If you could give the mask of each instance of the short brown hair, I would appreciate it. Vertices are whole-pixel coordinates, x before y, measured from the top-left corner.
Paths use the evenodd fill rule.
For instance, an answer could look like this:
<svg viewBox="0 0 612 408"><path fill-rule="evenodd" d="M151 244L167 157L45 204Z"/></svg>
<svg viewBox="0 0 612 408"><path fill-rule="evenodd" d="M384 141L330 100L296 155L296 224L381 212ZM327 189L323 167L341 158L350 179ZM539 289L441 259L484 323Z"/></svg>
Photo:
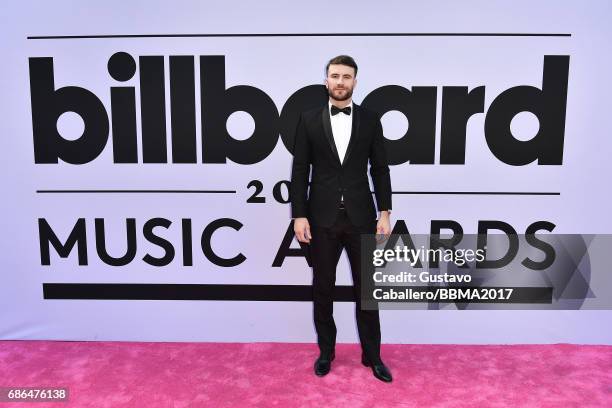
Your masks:
<svg viewBox="0 0 612 408"><path fill-rule="evenodd" d="M333 64L336 65L345 65L354 68L355 73L355 77L357 75L357 71L358 69L357 65L355 61L351 56L345 55L339 55L329 60L329 62L327 63L325 72L327 77L329 66Z"/></svg>

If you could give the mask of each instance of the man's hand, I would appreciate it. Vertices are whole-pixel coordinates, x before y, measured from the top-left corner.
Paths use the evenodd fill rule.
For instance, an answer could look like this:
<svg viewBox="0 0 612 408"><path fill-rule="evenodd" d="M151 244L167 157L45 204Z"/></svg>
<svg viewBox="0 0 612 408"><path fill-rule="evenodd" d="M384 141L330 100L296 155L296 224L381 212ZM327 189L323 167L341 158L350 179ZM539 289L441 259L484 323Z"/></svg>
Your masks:
<svg viewBox="0 0 612 408"><path fill-rule="evenodd" d="M310 227L309 223L307 218L303 217L301 218L296 218L294 221L294 231L297 238L299 242L310 243L311 236Z"/></svg>
<svg viewBox="0 0 612 408"><path fill-rule="evenodd" d="M381 210L379 219L377 223L377 228L376 233L379 234L383 234L387 236L389 236L391 231L390 226L390 217L388 211L382 211Z"/></svg>

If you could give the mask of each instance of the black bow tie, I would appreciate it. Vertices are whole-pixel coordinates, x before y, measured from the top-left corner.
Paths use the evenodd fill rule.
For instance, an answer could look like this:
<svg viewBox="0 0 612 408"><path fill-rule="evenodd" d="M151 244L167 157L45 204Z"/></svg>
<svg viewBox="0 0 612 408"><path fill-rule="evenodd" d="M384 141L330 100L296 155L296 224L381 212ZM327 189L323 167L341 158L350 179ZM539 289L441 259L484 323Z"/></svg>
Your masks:
<svg viewBox="0 0 612 408"><path fill-rule="evenodd" d="M338 108L337 106L333 105L331 105L331 115L333 116L341 112L347 115L350 115L351 113L351 106L348 106L344 108Z"/></svg>

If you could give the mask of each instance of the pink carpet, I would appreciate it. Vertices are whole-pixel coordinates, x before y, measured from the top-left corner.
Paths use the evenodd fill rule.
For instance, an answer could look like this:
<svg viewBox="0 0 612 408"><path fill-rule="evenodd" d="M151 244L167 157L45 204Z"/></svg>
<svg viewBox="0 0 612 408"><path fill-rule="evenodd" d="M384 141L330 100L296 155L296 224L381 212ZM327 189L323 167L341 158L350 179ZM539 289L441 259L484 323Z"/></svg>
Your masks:
<svg viewBox="0 0 612 408"><path fill-rule="evenodd" d="M311 370L318 349L312 344L260 343L172 343L0 341L0 386L61 386L69 388L70 398L68 402L44 403L0 403L0 406L37 407L250 407L469 407L612 407L612 346L546 345L483 346L469 345L383 345L382 356L394 375L394 382L389 384L376 380L369 369L361 366L359 345L347 344L338 345L331 373L323 378L316 377Z"/></svg>

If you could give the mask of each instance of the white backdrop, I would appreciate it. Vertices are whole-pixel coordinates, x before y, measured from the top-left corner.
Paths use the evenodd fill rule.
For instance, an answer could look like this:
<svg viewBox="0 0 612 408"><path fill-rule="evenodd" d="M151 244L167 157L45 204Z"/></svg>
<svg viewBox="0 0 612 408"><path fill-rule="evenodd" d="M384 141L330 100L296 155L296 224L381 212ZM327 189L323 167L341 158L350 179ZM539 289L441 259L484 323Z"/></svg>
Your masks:
<svg viewBox="0 0 612 408"><path fill-rule="evenodd" d="M578 2L429 2L421 7L400 2L335 4L320 1L289 5L284 2L208 4L204 2L121 2L112 0L94 6L75 1L3 3L2 119L2 272L0 280L0 339L31 339L201 341L315 341L311 302L43 299L42 283L160 283L310 285L311 271L304 258L286 258L280 268L271 266L290 221L289 206L272 199L272 186L290 178L291 155L280 140L264 160L250 165L202 163L198 56L224 55L226 87L247 85L259 88L273 100L279 112L289 97L300 88L324 82L324 65L330 57L347 52L360 64L354 99L359 104L371 91L386 85L437 87L436 154L434 164L399 164L391 167L393 191L532 191L561 193L553 196L508 195L394 195L392 219L405 221L411 232L427 234L432 220L456 220L466 232L476 232L478 220L501 220L523 233L529 224L541 220L553 222L557 233L611 233L609 181L610 166L609 77L610 6L606 1ZM166 102L168 147L170 143L168 56L195 56L197 164L142 163L140 118L137 122L139 161L134 164L113 163L111 136L102 154L87 164L35 164L28 58L53 57L55 87L79 86L98 96L110 117L110 87L135 86L139 119L139 74L124 84L111 79L106 67L110 56L122 50L137 59L142 56L164 56L166 67ZM563 165L505 165L487 147L483 131L485 114L476 114L468 121L465 166L439 164L442 86L486 87L484 111L500 93L515 86L542 87L544 55L561 55L570 57ZM381 311L384 343L612 343L611 311L421 311ZM572 36L372 36L184 37L28 39L33 36L67 36L189 33L566 33ZM65 259L51 248L50 265L41 265L38 219L43 217L63 242L79 218L86 219L88 264L79 266L75 250ZM95 252L94 218L104 218L108 253L119 257L126 249L125 219L136 219L138 249L134 261L119 267L104 264ZM210 222L231 217L244 225L239 231L223 227L213 236L212 246L220 257L231 257L241 252L247 260L229 269L212 264L199 249L199 235ZM155 231L173 243L177 254L169 266L155 267L141 261L144 255L162 256L162 250L142 237L142 224L158 216L172 221L172 227ZM59 190L233 190L236 194L63 194L36 191ZM339 342L357 342L352 303L335 303ZM191 219L193 231L193 266L181 265L181 219ZM246 139L255 127L249 115L240 111L228 119L228 132L237 139ZM519 114L511 125L517 139L530 139L538 130L538 120L531 114ZM400 139L409 124L404 116L392 111L382 118L386 138ZM57 127L66 140L78 138L84 125L76 113L62 116ZM246 203L254 191L247 183L261 179L265 203ZM336 284L351 285L347 257L341 257Z"/></svg>

